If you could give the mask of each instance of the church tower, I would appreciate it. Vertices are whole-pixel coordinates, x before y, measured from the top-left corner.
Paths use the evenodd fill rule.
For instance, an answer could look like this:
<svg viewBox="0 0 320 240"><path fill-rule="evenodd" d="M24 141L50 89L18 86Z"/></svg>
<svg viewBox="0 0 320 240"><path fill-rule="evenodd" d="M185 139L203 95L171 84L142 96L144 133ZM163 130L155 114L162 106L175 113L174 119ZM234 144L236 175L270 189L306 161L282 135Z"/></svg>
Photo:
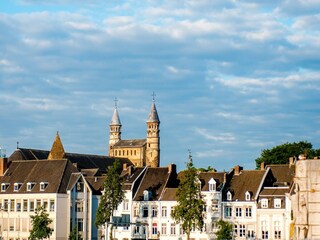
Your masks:
<svg viewBox="0 0 320 240"><path fill-rule="evenodd" d="M121 125L122 127L120 120L117 109L117 106L115 106L114 112L110 123L109 126L110 130L109 143L109 156L113 156L114 154L112 150L111 150L116 143L121 140Z"/></svg>
<svg viewBox="0 0 320 240"><path fill-rule="evenodd" d="M146 159L146 165L148 166L155 167L159 167L160 155L160 138L159 134L160 132L159 125L160 127L160 122L155 104L155 101L153 97L153 99L151 108L146 124L147 122L147 132Z"/></svg>

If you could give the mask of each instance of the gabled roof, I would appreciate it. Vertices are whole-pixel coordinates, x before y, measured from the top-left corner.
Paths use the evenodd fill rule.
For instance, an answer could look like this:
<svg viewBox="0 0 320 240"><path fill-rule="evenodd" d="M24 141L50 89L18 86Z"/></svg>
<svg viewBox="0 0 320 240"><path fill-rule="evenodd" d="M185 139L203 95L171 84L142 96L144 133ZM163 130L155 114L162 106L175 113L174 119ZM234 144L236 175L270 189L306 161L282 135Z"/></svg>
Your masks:
<svg viewBox="0 0 320 240"><path fill-rule="evenodd" d="M70 180L72 173L78 172L78 171L69 160L45 160L41 161L35 160L29 161L13 161L5 173L5 175L0 178L1 183L9 183L9 186L5 192L0 192L0 194L33 193L66 193L68 184ZM41 181L48 184L44 191L40 191L40 185ZM21 187L18 191L14 191L14 183L22 183ZM27 191L27 183L33 183L35 184L31 191Z"/></svg>
<svg viewBox="0 0 320 240"><path fill-rule="evenodd" d="M293 179L295 172L295 170L294 165L284 164L280 164L282 165L270 165L266 166L269 167L275 179L275 181L274 185L277 186L289 186L293 183Z"/></svg>
<svg viewBox="0 0 320 240"><path fill-rule="evenodd" d="M167 184L169 182L170 176L175 173L170 173L168 167L159 167L155 168L149 167L146 170L142 180L136 194L135 195L133 200L138 201L144 200L143 199L143 192L146 190L151 191L152 196L150 200L154 201L158 200Z"/></svg>
<svg viewBox="0 0 320 240"><path fill-rule="evenodd" d="M162 196L160 200L163 201L176 201L177 199L176 195L177 189L178 188L165 188L163 192Z"/></svg>
<svg viewBox="0 0 320 240"><path fill-rule="evenodd" d="M199 175L199 176L201 183L201 190L204 191L209 191L209 185L208 183L212 177L216 182L216 190L219 191L220 191L223 185L224 181L224 175L228 173L222 172L201 172Z"/></svg>
<svg viewBox="0 0 320 240"><path fill-rule="evenodd" d="M101 155L82 154L74 153L65 153L65 158L69 160L76 165L78 169L94 169L98 168L102 173L105 173L107 168L112 165L116 158ZM49 155L49 151L43 150L32 149L18 148L14 152L9 158L9 162L17 160L47 160ZM132 165L131 161L125 158L118 158L122 164L127 163L127 165Z"/></svg>
<svg viewBox="0 0 320 240"><path fill-rule="evenodd" d="M238 174L234 174L231 179L229 183L227 184L225 192L231 191L232 195L232 201L245 201L245 194L247 191L251 193L251 196L256 196L256 195L259 190L262 181L266 172L266 170L243 170ZM223 195L223 200L226 200L226 194Z"/></svg>
<svg viewBox="0 0 320 240"><path fill-rule="evenodd" d="M115 142L114 148L121 147L141 147L145 146L146 143L146 139L134 139L130 140L119 140L116 144Z"/></svg>

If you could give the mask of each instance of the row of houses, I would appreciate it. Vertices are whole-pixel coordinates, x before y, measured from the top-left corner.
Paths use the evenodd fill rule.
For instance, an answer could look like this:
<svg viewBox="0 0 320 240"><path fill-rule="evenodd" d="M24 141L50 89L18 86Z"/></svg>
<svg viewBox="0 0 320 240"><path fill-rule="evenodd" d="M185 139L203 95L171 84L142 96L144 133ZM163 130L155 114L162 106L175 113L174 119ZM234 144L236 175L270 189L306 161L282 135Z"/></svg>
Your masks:
<svg viewBox="0 0 320 240"><path fill-rule="evenodd" d="M115 211L113 221L98 229L94 226L95 214L98 204L107 167L111 165L116 158L103 156L69 153L65 152L58 133L50 151L19 148L8 158L1 156L0 161L0 202L1 206L0 235L2 239L28 239L29 233L32 227L30 215L34 215L35 209L40 206L44 207L53 221L50 226L55 230L50 239L67 239L71 231L75 227L83 239L107 239L107 234L108 225L113 224L113 236L117 239L185 239L186 237L181 228L170 216L176 203L176 193L181 173L177 173L175 164L164 167L135 166L126 158L119 159L123 166L122 176L125 193L125 198ZM301 239L307 237L320 237L320 223L317 222L320 216L318 192L319 188L319 160L303 160L295 161L291 160L289 164L281 165L262 166L260 170L246 170L237 165L228 172L199 172L199 178L201 189L206 205L204 213L205 224L202 231L195 230L191 232L191 239L216 239L217 221L222 219L232 223L234 239Z"/></svg>

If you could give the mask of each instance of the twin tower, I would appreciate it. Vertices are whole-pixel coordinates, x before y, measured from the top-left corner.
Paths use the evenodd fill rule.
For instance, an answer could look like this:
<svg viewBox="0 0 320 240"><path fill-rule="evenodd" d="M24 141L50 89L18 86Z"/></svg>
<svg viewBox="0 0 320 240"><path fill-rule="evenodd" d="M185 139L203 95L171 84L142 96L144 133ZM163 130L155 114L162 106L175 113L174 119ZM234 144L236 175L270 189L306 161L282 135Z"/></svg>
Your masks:
<svg viewBox="0 0 320 240"><path fill-rule="evenodd" d="M128 158L135 166L140 167L146 166L155 167L159 167L160 159L160 137L159 135L160 131L159 127L160 123L154 99L153 100L151 108L147 121L147 135L146 139L139 139L121 140L121 127L122 127L118 112L117 107L115 107L111 121L109 125L110 130L109 141L109 157Z"/></svg>

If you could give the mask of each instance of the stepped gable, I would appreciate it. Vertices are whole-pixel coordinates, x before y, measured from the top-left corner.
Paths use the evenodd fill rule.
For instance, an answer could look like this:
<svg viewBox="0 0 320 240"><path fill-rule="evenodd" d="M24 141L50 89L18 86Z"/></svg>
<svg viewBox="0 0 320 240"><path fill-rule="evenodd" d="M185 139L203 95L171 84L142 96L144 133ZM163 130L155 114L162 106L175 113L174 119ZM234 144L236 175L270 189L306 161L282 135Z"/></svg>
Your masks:
<svg viewBox="0 0 320 240"><path fill-rule="evenodd" d="M144 147L142 146L146 145L146 139L133 139L131 140L120 140L116 143L115 143L114 147Z"/></svg>
<svg viewBox="0 0 320 240"><path fill-rule="evenodd" d="M223 172L201 172L199 175L199 176L201 183L201 190L204 191L209 191L209 185L208 183L212 177L216 182L216 190L219 191L220 191L224 183L224 175L227 173Z"/></svg>
<svg viewBox="0 0 320 240"><path fill-rule="evenodd" d="M229 183L227 184L225 192L229 192L228 191L232 192L232 201L245 201L245 194L247 191L251 193L253 197L255 197L260 186L262 180L266 172L266 170L241 170L238 174L234 174L231 179ZM223 200L226 200L226 194L223 194Z"/></svg>
<svg viewBox="0 0 320 240"><path fill-rule="evenodd" d="M150 200L154 201L159 200L161 194L166 185L171 174L169 171L168 167L148 167L141 182L136 194L135 195L133 200L136 201L142 201L144 196L143 193L146 190L151 191L151 198Z"/></svg>
<svg viewBox="0 0 320 240"><path fill-rule="evenodd" d="M69 160L45 160L41 161L33 160L28 161L13 161L9 167L5 174L1 179L1 183L8 183L10 184L4 194L10 194L33 193L66 193L68 184L72 173L78 172L78 171ZM48 184L44 191L40 191L40 183L42 182ZM14 183L19 183L22 185L18 191L14 191ZM33 183L34 185L31 191L27 191L27 183Z"/></svg>

